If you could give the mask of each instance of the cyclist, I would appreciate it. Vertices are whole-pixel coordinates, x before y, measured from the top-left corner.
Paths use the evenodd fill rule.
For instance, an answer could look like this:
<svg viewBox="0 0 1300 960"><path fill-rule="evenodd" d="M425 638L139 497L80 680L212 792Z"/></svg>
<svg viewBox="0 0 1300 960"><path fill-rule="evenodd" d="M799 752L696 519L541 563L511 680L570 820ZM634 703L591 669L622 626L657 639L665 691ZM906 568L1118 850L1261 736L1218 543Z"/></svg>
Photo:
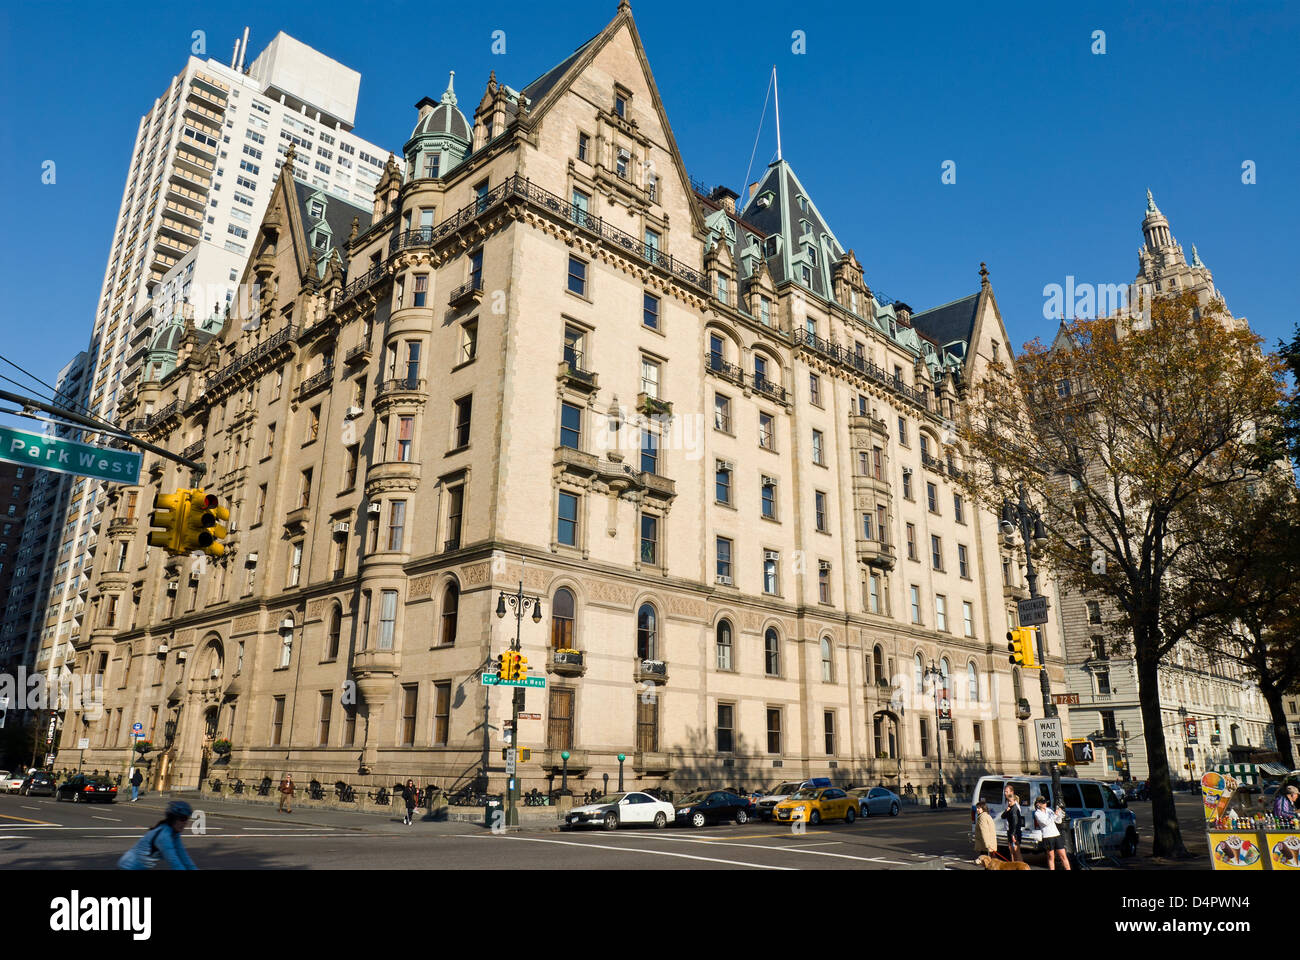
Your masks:
<svg viewBox="0 0 1300 960"><path fill-rule="evenodd" d="M192 807L184 801L173 801L166 808L164 819L144 834L138 842L122 855L118 862L118 868L126 870L143 870L150 869L157 865L160 859L166 859L172 870L198 870L185 850L181 838L181 834L192 817Z"/></svg>

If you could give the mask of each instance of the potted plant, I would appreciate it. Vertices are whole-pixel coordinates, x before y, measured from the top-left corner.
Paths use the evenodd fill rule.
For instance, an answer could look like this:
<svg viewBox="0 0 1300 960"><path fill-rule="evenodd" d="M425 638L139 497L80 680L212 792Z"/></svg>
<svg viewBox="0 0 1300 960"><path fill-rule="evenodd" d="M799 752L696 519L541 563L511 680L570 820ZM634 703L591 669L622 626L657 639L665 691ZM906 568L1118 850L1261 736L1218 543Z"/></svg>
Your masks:
<svg viewBox="0 0 1300 960"><path fill-rule="evenodd" d="M143 755L151 751L153 748L151 741L147 740L137 740L134 746L135 751L143 757Z"/></svg>
<svg viewBox="0 0 1300 960"><path fill-rule="evenodd" d="M212 745L213 752L219 757L228 757L232 751L232 745L229 739L219 738L214 741Z"/></svg>

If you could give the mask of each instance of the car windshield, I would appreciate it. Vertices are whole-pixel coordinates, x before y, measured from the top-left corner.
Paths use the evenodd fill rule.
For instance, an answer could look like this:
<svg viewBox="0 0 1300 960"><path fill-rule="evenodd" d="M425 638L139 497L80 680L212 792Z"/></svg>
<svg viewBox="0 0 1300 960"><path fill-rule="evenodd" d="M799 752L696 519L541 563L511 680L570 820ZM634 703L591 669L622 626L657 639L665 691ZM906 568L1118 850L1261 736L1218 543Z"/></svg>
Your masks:
<svg viewBox="0 0 1300 960"><path fill-rule="evenodd" d="M772 793L779 795L788 795L793 793L799 789L800 785L798 782L787 782L779 785L773 789Z"/></svg>
<svg viewBox="0 0 1300 960"><path fill-rule="evenodd" d="M806 788L799 791L793 795L792 799L816 799L819 795L821 791L817 789Z"/></svg>
<svg viewBox="0 0 1300 960"><path fill-rule="evenodd" d="M606 805L619 803L626 794L622 793L617 793L600 797L596 802L597 805Z"/></svg>
<svg viewBox="0 0 1300 960"><path fill-rule="evenodd" d="M693 804L705 801L709 797L710 792L704 791L690 794L682 798L679 802L681 804Z"/></svg>

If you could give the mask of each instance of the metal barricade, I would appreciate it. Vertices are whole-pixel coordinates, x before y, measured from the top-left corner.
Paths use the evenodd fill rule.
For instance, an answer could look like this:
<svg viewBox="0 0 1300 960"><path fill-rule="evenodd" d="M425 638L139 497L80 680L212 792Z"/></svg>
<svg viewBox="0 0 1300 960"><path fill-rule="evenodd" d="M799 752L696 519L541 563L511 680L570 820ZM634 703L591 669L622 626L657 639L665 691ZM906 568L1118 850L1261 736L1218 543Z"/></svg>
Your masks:
<svg viewBox="0 0 1300 960"><path fill-rule="evenodd" d="M1073 843L1073 849L1078 865L1084 869L1090 869L1092 862L1107 859L1107 855L1101 850L1100 837L1105 828L1104 812L1092 816L1072 819L1070 824Z"/></svg>

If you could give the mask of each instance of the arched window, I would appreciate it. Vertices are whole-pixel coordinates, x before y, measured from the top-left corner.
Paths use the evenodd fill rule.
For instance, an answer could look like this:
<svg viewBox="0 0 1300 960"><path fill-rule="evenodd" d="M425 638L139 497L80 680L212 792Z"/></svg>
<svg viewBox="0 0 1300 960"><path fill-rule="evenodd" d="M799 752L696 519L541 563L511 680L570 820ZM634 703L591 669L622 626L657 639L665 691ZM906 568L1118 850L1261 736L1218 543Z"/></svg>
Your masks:
<svg viewBox="0 0 1300 960"><path fill-rule="evenodd" d="M574 637L574 613L575 605L573 593L566 588L561 588L556 591L551 604L552 616L552 646L556 649L576 649Z"/></svg>
<svg viewBox="0 0 1300 960"><path fill-rule="evenodd" d="M733 654L732 627L729 621L724 619L719 622L716 629L716 645L717 669L731 671L733 667Z"/></svg>
<svg viewBox="0 0 1300 960"><path fill-rule="evenodd" d="M823 682L833 682L833 671L832 648L830 639L826 637L822 637L820 645L821 651L821 672Z"/></svg>
<svg viewBox="0 0 1300 960"><path fill-rule="evenodd" d="M637 627L637 657L642 660L656 660L657 646L657 624L655 608L647 602L641 606L638 612Z"/></svg>
<svg viewBox="0 0 1300 960"><path fill-rule="evenodd" d="M977 670L975 663L973 661L968 664L968 696L971 702L979 702L979 690Z"/></svg>
<svg viewBox="0 0 1300 960"><path fill-rule="evenodd" d="M443 597L441 641L442 645L451 645L455 643L458 623L459 587L457 582L451 580L445 589Z"/></svg>
<svg viewBox="0 0 1300 960"><path fill-rule="evenodd" d="M924 682L925 670L921 654L918 652L915 656L914 660L915 680L915 691L918 695L924 693Z"/></svg>
<svg viewBox="0 0 1300 960"><path fill-rule="evenodd" d="M876 645L873 650L873 680L880 686L885 679L883 657L883 652L880 646Z"/></svg>
<svg viewBox="0 0 1300 960"><path fill-rule="evenodd" d="M940 660L940 671L942 687L941 696L951 696L952 687L950 677L950 665L948 659L945 657Z"/></svg>
<svg viewBox="0 0 1300 960"><path fill-rule="evenodd" d="M769 676L780 676L780 638L775 628L770 627L765 631L764 644L765 673Z"/></svg>
<svg viewBox="0 0 1300 960"><path fill-rule="evenodd" d="M339 652L342 622L342 613L341 606L335 604L332 609L327 639L326 652L326 659L332 660L337 658Z"/></svg>
<svg viewBox="0 0 1300 960"><path fill-rule="evenodd" d="M282 621L279 630L282 645L279 667L288 667L291 660L295 623L292 615L287 615Z"/></svg>

